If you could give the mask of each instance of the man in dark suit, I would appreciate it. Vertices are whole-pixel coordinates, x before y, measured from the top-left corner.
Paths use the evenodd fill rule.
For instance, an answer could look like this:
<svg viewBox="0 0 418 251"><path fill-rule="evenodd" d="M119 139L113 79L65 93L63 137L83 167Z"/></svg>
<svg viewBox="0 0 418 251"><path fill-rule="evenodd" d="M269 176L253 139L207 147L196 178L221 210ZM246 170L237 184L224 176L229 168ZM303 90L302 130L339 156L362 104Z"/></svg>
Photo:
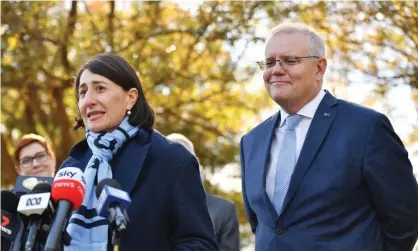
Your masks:
<svg viewBox="0 0 418 251"><path fill-rule="evenodd" d="M256 239L256 250L293 251L411 251L418 237L418 187L407 152L386 116L373 110L335 98L329 92L322 90L323 77L327 66L324 42L314 31L301 24L284 24L273 29L265 47L265 60L258 62L264 72L263 77L268 94L282 108L278 112L244 135L241 141L241 156L243 195L247 215Z"/></svg>
<svg viewBox="0 0 418 251"><path fill-rule="evenodd" d="M236 251L240 250L239 241L239 226L238 222L236 209L235 205L231 202L223 198L210 194L206 194L209 213L211 217L220 251ZM183 134L174 133L167 136L168 139L172 141L180 144L186 148L191 153L196 156L193 143L186 137Z"/></svg>

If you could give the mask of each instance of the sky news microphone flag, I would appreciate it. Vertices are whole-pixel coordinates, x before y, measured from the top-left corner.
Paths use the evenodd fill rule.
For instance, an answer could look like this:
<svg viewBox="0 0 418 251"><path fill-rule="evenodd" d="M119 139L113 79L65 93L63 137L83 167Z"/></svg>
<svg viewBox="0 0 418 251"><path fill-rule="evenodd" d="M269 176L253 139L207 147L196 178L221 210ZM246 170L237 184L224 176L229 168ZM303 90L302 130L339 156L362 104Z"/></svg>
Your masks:
<svg viewBox="0 0 418 251"><path fill-rule="evenodd" d="M61 245L63 244L68 245L70 241L69 235L62 231L66 225L71 212L77 209L81 206L85 193L85 183L83 173L79 168L73 167L65 167L67 168L62 168L57 172L52 185L51 195L52 199L57 205L54 219L50 227L50 231L45 246L45 251L50 251L61 250Z"/></svg>

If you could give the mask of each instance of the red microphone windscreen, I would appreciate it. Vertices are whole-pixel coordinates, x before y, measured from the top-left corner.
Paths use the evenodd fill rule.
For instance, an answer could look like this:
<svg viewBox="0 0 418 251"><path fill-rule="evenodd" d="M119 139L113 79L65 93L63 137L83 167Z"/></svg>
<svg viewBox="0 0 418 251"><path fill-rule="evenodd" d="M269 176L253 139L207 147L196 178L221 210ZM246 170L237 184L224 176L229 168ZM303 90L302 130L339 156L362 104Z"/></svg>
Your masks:
<svg viewBox="0 0 418 251"><path fill-rule="evenodd" d="M83 176L83 172L78 168L72 167L67 167L59 170L53 181L52 186L51 197L56 204L60 200L64 200L68 201L72 203L72 210L78 209L81 205L83 201L85 193L85 181Z"/></svg>

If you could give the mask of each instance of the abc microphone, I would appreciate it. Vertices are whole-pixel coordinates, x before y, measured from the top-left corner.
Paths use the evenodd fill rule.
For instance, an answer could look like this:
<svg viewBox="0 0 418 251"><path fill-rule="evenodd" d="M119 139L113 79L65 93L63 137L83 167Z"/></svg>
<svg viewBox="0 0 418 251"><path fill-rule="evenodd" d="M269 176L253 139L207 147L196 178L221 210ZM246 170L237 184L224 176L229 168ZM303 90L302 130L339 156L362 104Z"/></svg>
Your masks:
<svg viewBox="0 0 418 251"><path fill-rule="evenodd" d="M53 177L30 176L24 176L21 175L17 176L15 185L13 189L13 191L17 196L19 198L23 195L29 193L37 184L42 183L46 183L50 185L51 185L53 181Z"/></svg>
<svg viewBox="0 0 418 251"><path fill-rule="evenodd" d="M105 218L108 218L110 227L113 229L112 244L115 245L119 245L120 233L127 229L129 220L126 210L129 206L131 202L130 198L127 192L121 190L121 186L116 180L107 178L100 181L96 188L96 196L98 199L96 205L97 214Z"/></svg>
<svg viewBox="0 0 418 251"><path fill-rule="evenodd" d="M8 250L12 243L15 238L20 226L23 228L22 223L18 218L17 209L18 203L19 201L17 197L13 192L6 190L2 190L1 193L1 241L1 250Z"/></svg>
<svg viewBox="0 0 418 251"><path fill-rule="evenodd" d="M51 195L54 202L57 203L57 208L55 217L50 229L50 232L47 238L44 250L47 251L53 251L58 250L61 243L62 235L65 230L71 211L79 208L83 201L85 193L85 182L82 171L78 168L74 167L67 167L59 170L56 175L52 184L52 188Z"/></svg>
<svg viewBox="0 0 418 251"><path fill-rule="evenodd" d="M50 199L51 193L51 185L44 183L40 183L35 186L31 192L25 195L21 196L17 209L18 212L29 217L29 222L27 227L29 230L27 238L25 245L25 251L37 249L38 240L37 239L38 233L40 232L42 223L44 219L49 223L54 212L54 208Z"/></svg>

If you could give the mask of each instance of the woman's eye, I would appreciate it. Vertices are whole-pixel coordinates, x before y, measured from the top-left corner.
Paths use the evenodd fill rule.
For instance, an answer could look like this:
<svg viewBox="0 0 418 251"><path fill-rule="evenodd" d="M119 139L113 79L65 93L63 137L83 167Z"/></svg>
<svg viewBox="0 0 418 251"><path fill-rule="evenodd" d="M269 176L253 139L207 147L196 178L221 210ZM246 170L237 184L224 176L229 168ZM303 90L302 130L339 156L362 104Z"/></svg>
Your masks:
<svg viewBox="0 0 418 251"><path fill-rule="evenodd" d="M80 92L79 90L79 95L80 97L85 95L87 91L85 90L81 90Z"/></svg>
<svg viewBox="0 0 418 251"><path fill-rule="evenodd" d="M98 91L104 91L105 89L105 87L101 86L97 86L96 89Z"/></svg>

